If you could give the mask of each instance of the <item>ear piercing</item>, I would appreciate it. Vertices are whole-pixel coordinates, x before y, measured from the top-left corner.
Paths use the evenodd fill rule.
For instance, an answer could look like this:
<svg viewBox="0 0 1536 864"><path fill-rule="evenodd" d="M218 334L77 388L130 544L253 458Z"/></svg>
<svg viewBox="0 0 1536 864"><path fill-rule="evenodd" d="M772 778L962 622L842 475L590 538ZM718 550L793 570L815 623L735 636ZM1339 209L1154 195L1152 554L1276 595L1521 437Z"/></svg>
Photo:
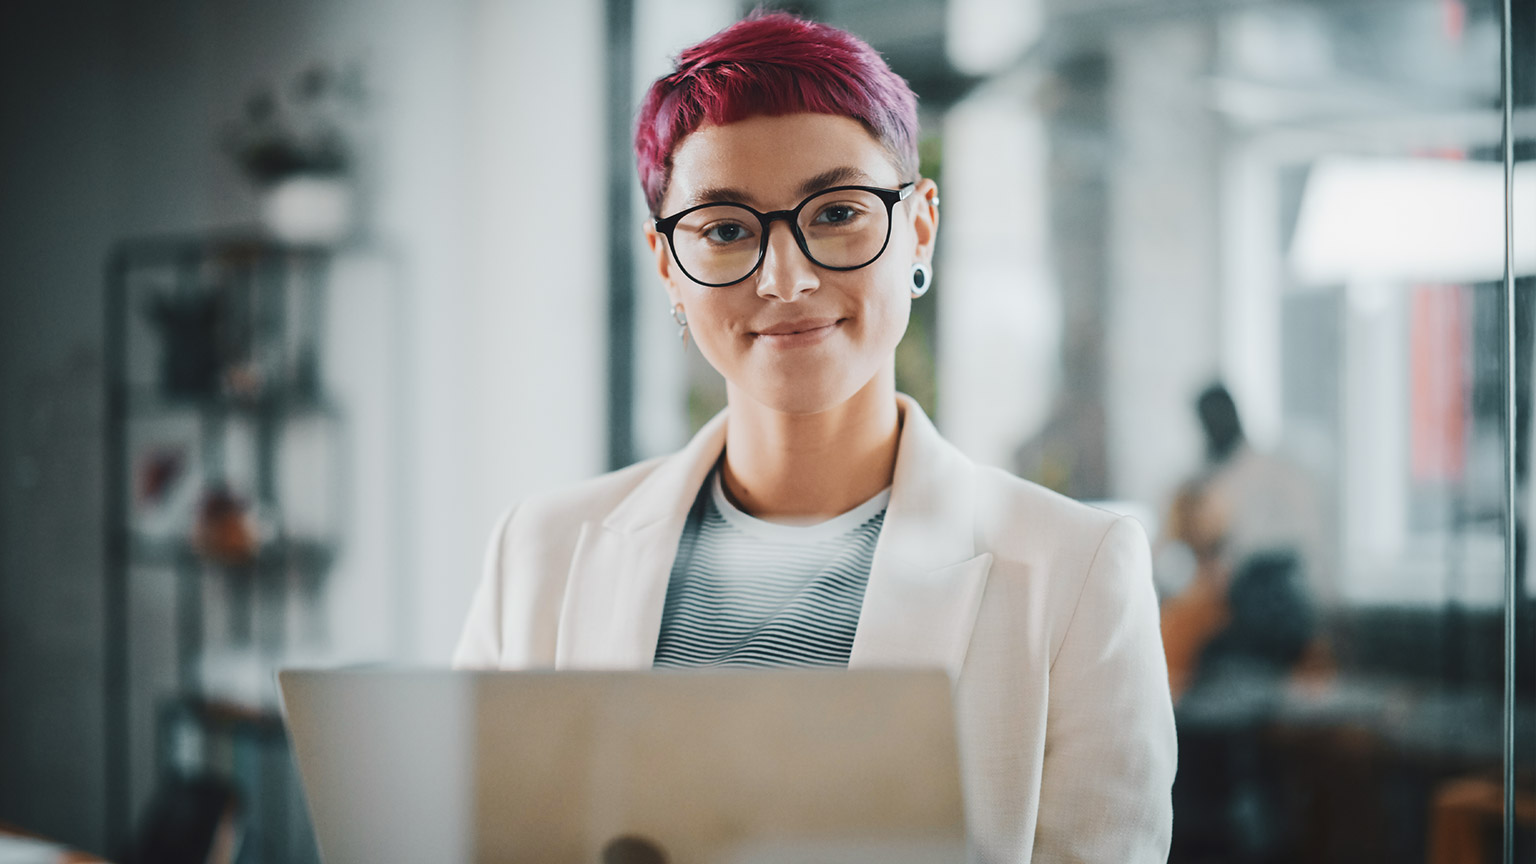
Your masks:
<svg viewBox="0 0 1536 864"><path fill-rule="evenodd" d="M671 315L673 319L680 327L679 334L685 354L688 348L689 334L686 315L683 305L679 304L671 307Z"/></svg>
<svg viewBox="0 0 1536 864"><path fill-rule="evenodd" d="M932 274L931 267L925 262L918 262L913 264L911 273L912 287L912 297L917 298L923 296L931 286Z"/></svg>

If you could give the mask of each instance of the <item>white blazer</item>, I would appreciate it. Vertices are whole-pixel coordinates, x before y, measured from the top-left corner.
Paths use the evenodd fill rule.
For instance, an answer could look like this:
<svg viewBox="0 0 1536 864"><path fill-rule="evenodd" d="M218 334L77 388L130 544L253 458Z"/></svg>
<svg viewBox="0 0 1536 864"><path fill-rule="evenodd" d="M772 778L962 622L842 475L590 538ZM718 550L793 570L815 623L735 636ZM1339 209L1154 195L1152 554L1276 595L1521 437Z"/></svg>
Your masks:
<svg viewBox="0 0 1536 864"><path fill-rule="evenodd" d="M889 505L874 555L849 667L943 667L953 679L969 837L975 858L988 862L1147 864L1166 861L1172 828L1171 787L1177 762L1174 724L1146 537L1138 523L1073 501L1004 471L974 464L940 436L914 400L897 393L903 419ZM501 518L490 540L483 573L453 662L467 668L650 668L654 656L670 572L687 513L724 445L728 411L721 411L682 449L519 504Z"/></svg>

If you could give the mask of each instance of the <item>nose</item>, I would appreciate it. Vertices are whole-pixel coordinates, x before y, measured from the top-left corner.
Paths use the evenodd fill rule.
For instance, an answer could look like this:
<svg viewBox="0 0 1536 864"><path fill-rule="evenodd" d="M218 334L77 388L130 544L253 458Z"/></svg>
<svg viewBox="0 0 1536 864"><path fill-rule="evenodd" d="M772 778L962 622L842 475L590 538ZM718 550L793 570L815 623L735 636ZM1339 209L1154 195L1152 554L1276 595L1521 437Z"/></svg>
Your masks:
<svg viewBox="0 0 1536 864"><path fill-rule="evenodd" d="M788 301L819 287L819 278L815 266L801 251L788 224L776 221L768 228L768 243L763 260L756 276L756 289L760 297Z"/></svg>

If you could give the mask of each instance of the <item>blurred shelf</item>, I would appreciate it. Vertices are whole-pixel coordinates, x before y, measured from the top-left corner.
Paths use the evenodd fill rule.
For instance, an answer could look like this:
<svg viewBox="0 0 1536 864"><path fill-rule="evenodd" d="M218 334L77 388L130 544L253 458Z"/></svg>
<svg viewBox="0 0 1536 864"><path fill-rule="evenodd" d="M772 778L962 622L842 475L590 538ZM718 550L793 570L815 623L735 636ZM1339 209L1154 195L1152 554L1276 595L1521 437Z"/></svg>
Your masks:
<svg viewBox="0 0 1536 864"><path fill-rule="evenodd" d="M254 399L169 397L150 387L132 387L126 394L125 410L130 419L162 416L187 413L201 415L282 418L290 418L312 415L335 419L342 417L340 405L325 396L293 390L288 391L274 390Z"/></svg>
<svg viewBox="0 0 1536 864"><path fill-rule="evenodd" d="M184 565L212 566L231 571L254 569L258 571L270 570L282 565L294 567L317 576L325 575L337 557L336 543L316 538L292 538L270 542L259 549L255 558L247 562L235 563L222 562L202 555L189 539L157 540L135 537L130 539L128 546L128 562L134 565L172 567Z"/></svg>
<svg viewBox="0 0 1536 864"><path fill-rule="evenodd" d="M280 709L270 706L261 706L221 699L184 696L168 700L164 709L170 716L195 721L203 730L232 735L246 735L267 739L287 739Z"/></svg>
<svg viewBox="0 0 1536 864"><path fill-rule="evenodd" d="M221 773L236 779L250 808L240 864L314 861L313 842L301 812L290 813L296 782L276 701L271 664L295 649L295 633L323 641L321 586L339 558L339 539L328 529L345 525L346 412L325 386L327 296L338 258L377 254L387 267L394 259L361 239L338 244L292 244L249 230L126 238L112 246L106 268L104 361L107 402L104 456L106 523L107 668L105 693L106 795L109 829L125 836L132 825L135 765ZM170 473L168 510L147 511L135 504L138 479L167 467L144 461L162 448L179 463ZM136 620L165 627L175 656L135 674ZM198 734L164 736L153 760L136 751L137 709L157 705L162 724ZM198 537L224 541L208 548L253 549L250 560L221 561L199 551ZM209 493L236 485L243 491L235 500L242 527L231 527L227 505ZM312 519L297 519L299 495L311 495ZM175 585L153 584L152 569L172 571ZM157 614L132 616L136 604L152 604ZM168 679L175 674L173 692L152 692ZM222 533L198 533L199 520ZM271 538L258 545L240 542L254 537Z"/></svg>
<svg viewBox="0 0 1536 864"><path fill-rule="evenodd" d="M116 262L141 266L156 263L180 265L192 259L259 260L277 257L326 259L347 251L360 251L369 248L366 244L349 242L335 245L290 243L255 231L231 231L223 233L200 235L167 235L140 237L118 243L110 254Z"/></svg>

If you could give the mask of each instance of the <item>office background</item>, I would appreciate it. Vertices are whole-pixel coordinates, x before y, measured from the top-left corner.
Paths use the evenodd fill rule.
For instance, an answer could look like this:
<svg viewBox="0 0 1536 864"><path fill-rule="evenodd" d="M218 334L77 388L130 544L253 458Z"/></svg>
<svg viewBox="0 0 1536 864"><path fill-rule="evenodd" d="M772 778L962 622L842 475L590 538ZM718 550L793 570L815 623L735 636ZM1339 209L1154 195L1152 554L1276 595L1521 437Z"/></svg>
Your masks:
<svg viewBox="0 0 1536 864"><path fill-rule="evenodd" d="M259 709L270 704L269 668L282 662L446 662L496 514L518 498L677 448L724 400L720 378L680 345L643 245L628 126L640 94L676 52L748 11L736 0L196 3L83 1L9 4L0 19L0 820L97 852L124 848L178 750L165 740L167 701L189 692ZM1260 707L1218 681L1180 707L1257 763L1195 790L1183 860L1431 860L1445 835L1448 793L1498 767L1504 659L1523 649L1519 683L1528 732L1536 683L1524 515L1530 510L1531 276L1536 273L1536 32L1530 0L1514 2L1512 91L1501 84L1502 6L1485 0L1357 0L1347 3L1136 0L814 0L786 5L868 39L920 94L924 170L941 182L944 216L934 291L916 303L898 382L970 457L1141 518L1157 543L1159 591L1177 601L1199 570L1174 513L1184 483L1221 476L1223 525L1270 523L1297 563L1288 582L1308 647L1265 678ZM258 259L282 275L239 283L256 294L308 270L275 235L319 252L314 316L292 316L267 367L247 332L244 358L181 417L143 419L113 388L176 412L164 356L172 327L151 313L157 293L226 291L227 274ZM315 574L242 584L203 536L217 486L254 538L326 536ZM294 373L296 343L323 417L262 461L257 420L233 409L211 460L207 417L238 401L254 368L268 385ZM1236 468L1208 457L1195 398L1218 381L1232 394L1253 459ZM1504 359L1504 107L1515 129L1515 363ZM1516 450L1518 645L1505 642L1505 453ZM262 163L261 144L334 144L306 166ZM129 554L153 536L197 543L147 564ZM131 264L155 243L169 244L171 264ZM1512 439L1501 412L1511 381L1520 407ZM242 853L282 861L292 847L275 840ZM1536 791L1531 751L1519 751L1524 795ZM1306 773L1345 764L1343 785ZM332 223L305 224L302 213L329 207Z"/></svg>

